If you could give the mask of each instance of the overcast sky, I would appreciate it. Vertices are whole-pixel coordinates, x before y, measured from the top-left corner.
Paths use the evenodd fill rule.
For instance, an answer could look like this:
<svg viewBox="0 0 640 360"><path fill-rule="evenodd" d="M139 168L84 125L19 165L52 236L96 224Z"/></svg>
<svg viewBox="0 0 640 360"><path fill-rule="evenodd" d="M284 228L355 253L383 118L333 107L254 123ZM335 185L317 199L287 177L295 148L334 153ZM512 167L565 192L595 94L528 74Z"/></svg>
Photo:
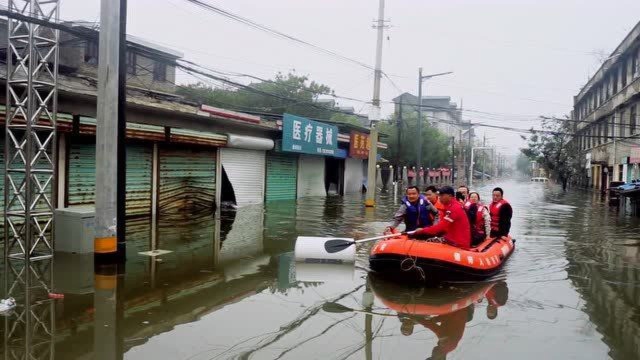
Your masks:
<svg viewBox="0 0 640 360"><path fill-rule="evenodd" d="M392 80L382 79L382 101L389 102L402 91L417 92L417 69L422 65L425 74L450 71L455 74L428 81L424 87L424 95L448 95L469 110L464 117L473 121L529 129L538 115L564 116L572 110L572 97L597 69L600 60L613 50L640 19L640 0L387 0L385 16L392 26L385 34L382 68ZM293 69L333 88L338 95L369 101L372 96L373 71L256 30L227 18L198 8L184 0L129 0L128 33L180 50L185 54L185 58L218 70L247 73L262 77L271 77L278 71L286 72ZM203 0L280 31L370 65L374 64L376 33L370 26L377 15L378 0ZM61 20L99 20L99 0L61 0ZM497 130L478 129L481 137L485 131L490 143L504 145L503 153L515 153L523 144L518 134ZM353 105L357 111L368 113L368 104L339 100L341 105ZM388 115L393 106L385 102L382 111Z"/></svg>

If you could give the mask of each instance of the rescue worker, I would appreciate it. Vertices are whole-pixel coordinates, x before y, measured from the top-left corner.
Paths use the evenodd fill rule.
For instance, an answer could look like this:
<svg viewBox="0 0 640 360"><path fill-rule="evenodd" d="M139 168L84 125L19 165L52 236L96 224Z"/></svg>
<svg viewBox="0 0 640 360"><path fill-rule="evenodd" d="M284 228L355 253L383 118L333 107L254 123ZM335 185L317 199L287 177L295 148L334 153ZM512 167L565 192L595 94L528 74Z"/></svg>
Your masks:
<svg viewBox="0 0 640 360"><path fill-rule="evenodd" d="M472 241L472 246L480 244L483 241L489 238L491 227L491 217L488 208L480 202L480 195L476 192L471 192L469 195L469 200L470 204L468 214L471 223Z"/></svg>
<svg viewBox="0 0 640 360"><path fill-rule="evenodd" d="M387 227L385 233L388 233L394 230L398 225L404 221L406 227L404 231L411 231L437 223L439 220L438 210L425 198L420 193L418 187L414 186L409 186L406 191L406 195L402 200L402 204L394 216L394 220L391 226ZM432 215L434 220L431 220L430 215Z"/></svg>
<svg viewBox="0 0 640 360"><path fill-rule="evenodd" d="M431 185L432 186L428 186L425 190L425 196L429 201L438 211L440 219L444 218L445 214L445 206L439 201L438 194L438 190L435 186ZM435 225L435 220L434 223Z"/></svg>
<svg viewBox="0 0 640 360"><path fill-rule="evenodd" d="M465 249L469 249L471 244L471 232L469 222L465 212L460 204L454 199L455 193L453 188L449 186L441 187L439 195L440 200L445 207L445 216L438 224L417 230L415 234L417 237L434 236L442 236L445 243Z"/></svg>
<svg viewBox="0 0 640 360"><path fill-rule="evenodd" d="M513 211L511 206L503 197L503 188L497 187L492 190L492 199L493 201L490 206L489 210L491 218L491 226L490 237L493 238L508 236L511 226L511 222Z"/></svg>

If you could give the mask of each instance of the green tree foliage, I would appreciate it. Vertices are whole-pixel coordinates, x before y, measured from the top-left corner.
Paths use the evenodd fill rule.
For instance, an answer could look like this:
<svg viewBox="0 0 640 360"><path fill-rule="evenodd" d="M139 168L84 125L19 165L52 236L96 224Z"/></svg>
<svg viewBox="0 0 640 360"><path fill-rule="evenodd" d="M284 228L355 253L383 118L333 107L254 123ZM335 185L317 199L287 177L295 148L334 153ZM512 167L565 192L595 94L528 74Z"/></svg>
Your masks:
<svg viewBox="0 0 640 360"><path fill-rule="evenodd" d="M338 112L333 102L323 102L317 103L318 99L334 95L334 91L329 86L312 81L308 77L290 73L286 74L278 73L273 80L259 81L248 85L249 89L244 88L238 89L232 88L228 89L212 87L203 83L191 84L178 88L177 92L189 100L208 105L244 111L257 111L278 114L289 113L302 116L321 119L329 119L349 123L357 123L357 117Z"/></svg>
<svg viewBox="0 0 640 360"><path fill-rule="evenodd" d="M382 123L378 127L380 131L388 136L384 141L388 144L388 148L382 152L382 156L396 165L403 165L417 166L417 113L412 113L404 117L399 125L397 115L392 116L388 122ZM438 130L424 122L421 130L422 134L422 166L427 167L440 167L445 166L450 167L451 163L451 140ZM398 132L400 129L400 142L398 142Z"/></svg>
<svg viewBox="0 0 640 360"><path fill-rule="evenodd" d="M527 138L522 137L528 141L527 148L521 149L521 152L530 159L537 162L540 166L548 170L548 172L562 184L563 190L566 190L569 181L577 174L580 165L579 160L579 150L575 141L573 141L572 131L570 127L570 122L557 119L545 119L542 123L542 131L535 133Z"/></svg>
<svg viewBox="0 0 640 360"><path fill-rule="evenodd" d="M523 175L526 176L530 177L532 175L531 170L531 161L525 154L521 152L518 156L516 160L516 170Z"/></svg>

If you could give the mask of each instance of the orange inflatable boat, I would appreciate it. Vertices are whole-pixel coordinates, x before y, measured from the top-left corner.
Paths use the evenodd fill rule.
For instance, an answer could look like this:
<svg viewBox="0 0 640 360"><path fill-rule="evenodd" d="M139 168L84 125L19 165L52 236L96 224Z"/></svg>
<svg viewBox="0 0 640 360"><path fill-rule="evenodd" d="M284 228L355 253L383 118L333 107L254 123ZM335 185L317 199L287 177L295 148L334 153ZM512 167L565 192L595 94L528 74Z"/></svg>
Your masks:
<svg viewBox="0 0 640 360"><path fill-rule="evenodd" d="M474 248L466 250L446 244L424 240L411 239L403 234L377 243L372 249L370 256L370 266L371 270L383 275L393 276L403 280L431 282L464 281L474 281L486 279L496 274L502 267L504 263L513 252L515 245L515 241L509 237L487 240Z"/></svg>

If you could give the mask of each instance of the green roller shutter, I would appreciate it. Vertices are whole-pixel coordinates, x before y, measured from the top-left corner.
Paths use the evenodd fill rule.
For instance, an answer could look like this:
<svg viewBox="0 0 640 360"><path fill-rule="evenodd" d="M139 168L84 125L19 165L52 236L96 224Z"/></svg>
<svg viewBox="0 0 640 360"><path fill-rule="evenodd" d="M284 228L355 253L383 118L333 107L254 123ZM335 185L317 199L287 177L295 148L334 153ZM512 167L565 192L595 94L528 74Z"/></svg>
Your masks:
<svg viewBox="0 0 640 360"><path fill-rule="evenodd" d="M126 202L126 208L127 216L133 216L150 214L151 204L152 158L152 145L127 145ZM95 144L75 143L70 146L69 156L68 185L68 202L69 206L78 205L94 204L95 200Z"/></svg>
<svg viewBox="0 0 640 360"><path fill-rule="evenodd" d="M74 143L70 145L69 153L68 172L68 204L71 206L76 205L93 204L95 200L95 144Z"/></svg>
<svg viewBox="0 0 640 360"><path fill-rule="evenodd" d="M194 211L209 209L213 210L215 206L215 197L216 151L212 149L191 149L180 147L168 146L160 149L159 154L159 210L161 214L173 213L188 209Z"/></svg>
<svg viewBox="0 0 640 360"><path fill-rule="evenodd" d="M149 145L127 145L126 184L126 211L128 216L146 215L151 213L152 171L153 146Z"/></svg>
<svg viewBox="0 0 640 360"><path fill-rule="evenodd" d="M297 156L275 153L267 153L267 165L266 202L281 200L295 200L297 193L297 182L298 160Z"/></svg>

